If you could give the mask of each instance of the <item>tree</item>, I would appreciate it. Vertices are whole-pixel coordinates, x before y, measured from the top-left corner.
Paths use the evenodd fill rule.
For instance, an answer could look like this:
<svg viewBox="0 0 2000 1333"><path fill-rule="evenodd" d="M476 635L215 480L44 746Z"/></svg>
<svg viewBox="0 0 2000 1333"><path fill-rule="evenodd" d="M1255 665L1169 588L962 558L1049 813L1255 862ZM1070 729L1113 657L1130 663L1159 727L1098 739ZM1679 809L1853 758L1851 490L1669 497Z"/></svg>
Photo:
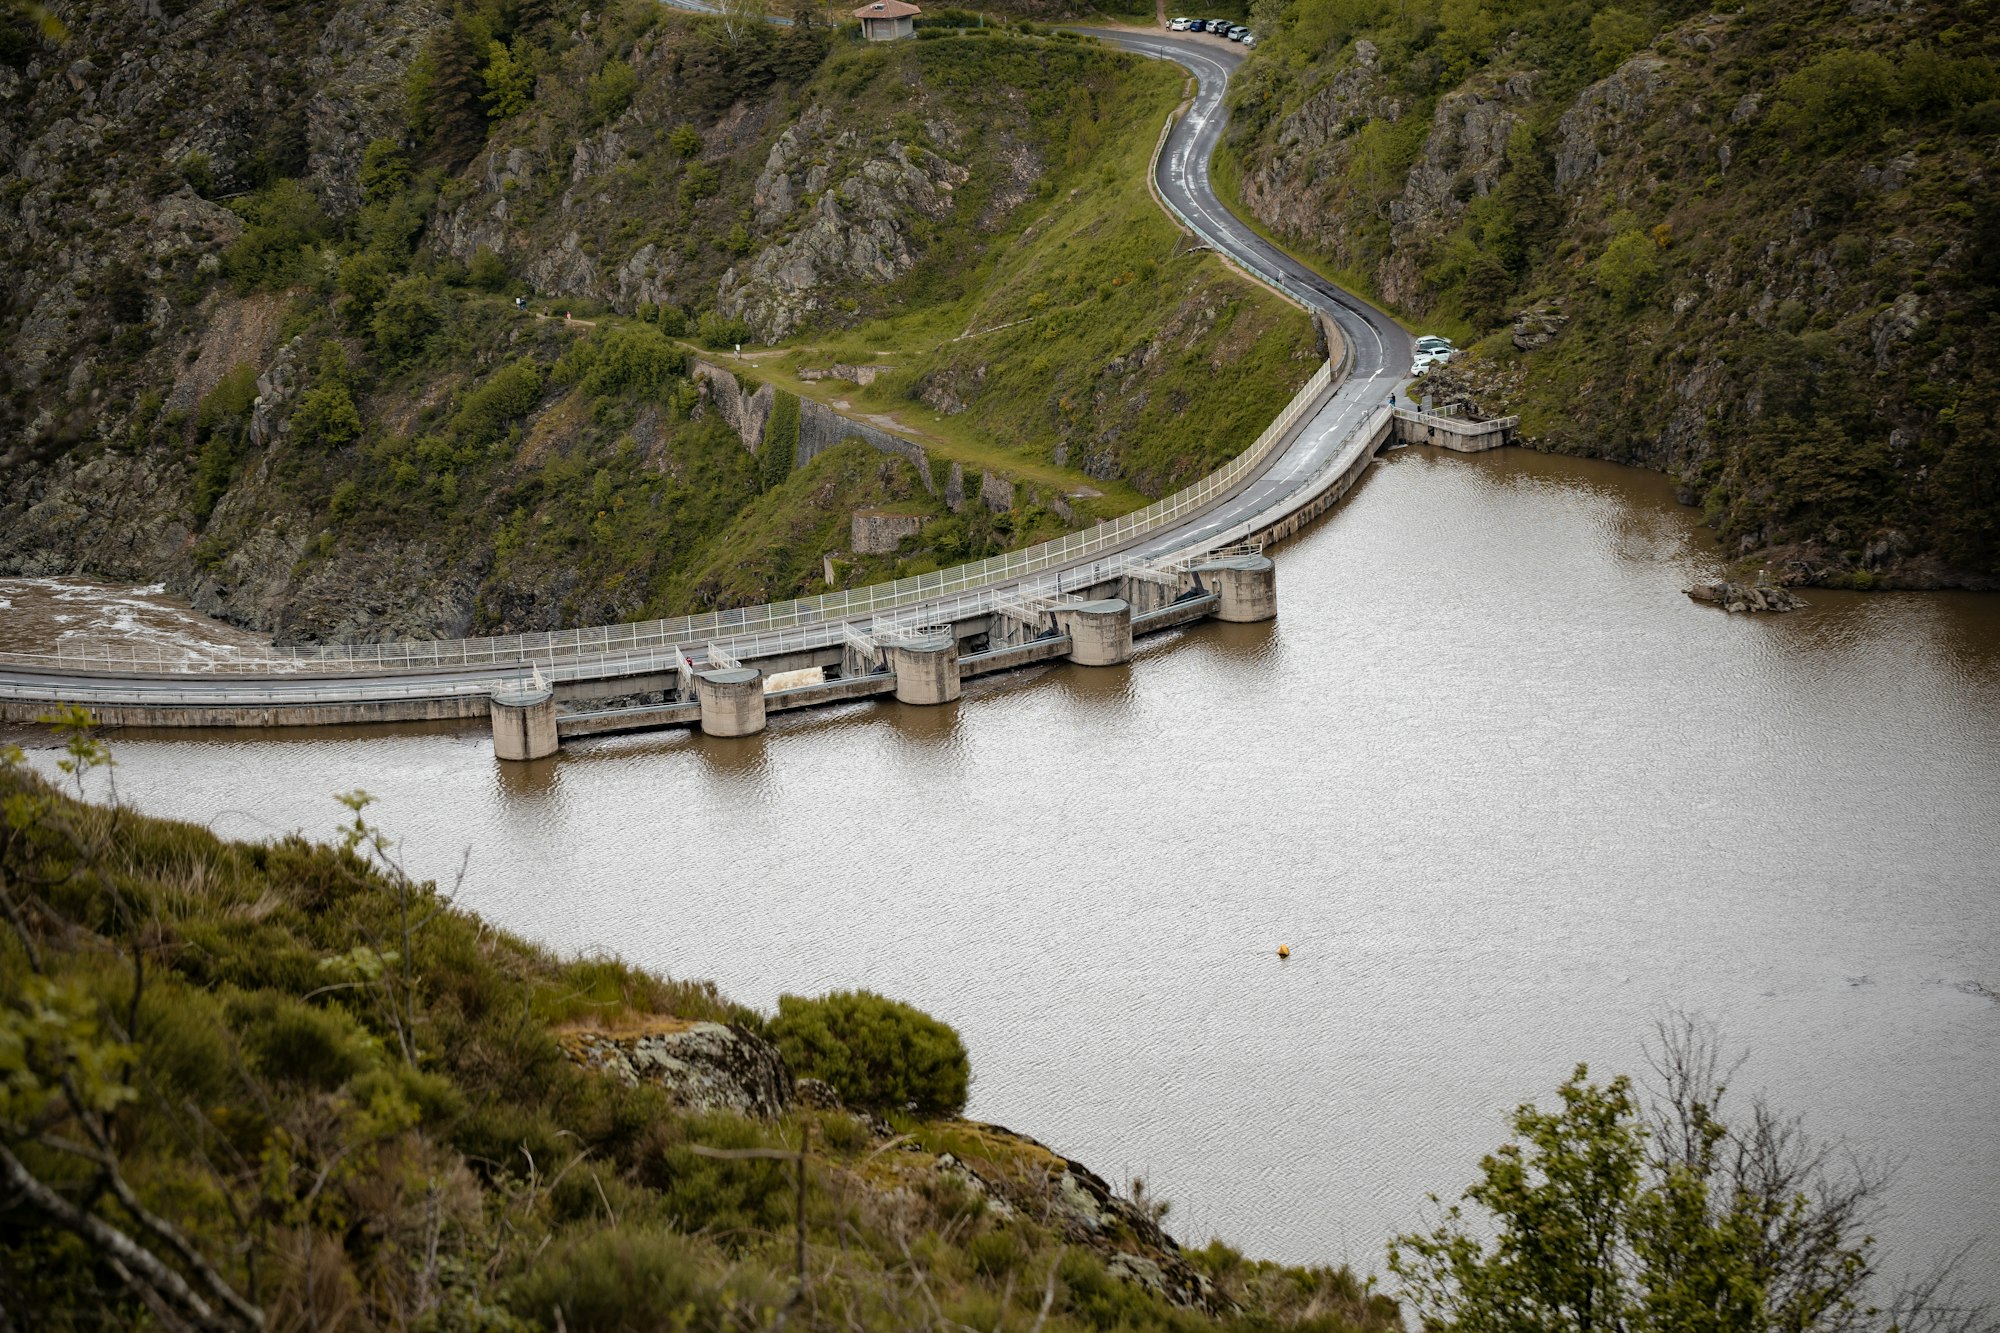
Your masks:
<svg viewBox="0 0 2000 1333"><path fill-rule="evenodd" d="M1612 239L1596 262L1594 269L1597 284L1619 308L1629 312L1643 306L1651 296L1659 279L1658 245L1637 228L1621 232Z"/></svg>
<svg viewBox="0 0 2000 1333"><path fill-rule="evenodd" d="M463 28L456 22L439 27L422 57L412 65L408 87L409 114L414 134L446 165L453 168L471 158L484 141L488 122L484 106L485 89L477 54Z"/></svg>
<svg viewBox="0 0 2000 1333"><path fill-rule="evenodd" d="M488 115L495 119L504 119L523 111L533 96L535 76L532 50L518 39L513 50L496 40L488 44L486 65L482 72L485 89L482 99L486 105Z"/></svg>
<svg viewBox="0 0 2000 1333"><path fill-rule="evenodd" d="M1653 36L1651 24L1642 16L1620 8L1609 8L1598 12L1590 21L1589 40L1593 73L1599 77L1610 74L1628 57L1648 43Z"/></svg>
<svg viewBox="0 0 2000 1333"><path fill-rule="evenodd" d="M625 111L638 87L636 68L624 60L611 59L589 80L588 91L592 112L592 126L602 125L615 119Z"/></svg>
<svg viewBox="0 0 2000 1333"><path fill-rule="evenodd" d="M1485 1214L1484 1225L1468 1228L1461 1206L1449 1206L1433 1231L1394 1238L1388 1258L1424 1328L1442 1333L1963 1333L1996 1327L1985 1312L1957 1305L1948 1262L1919 1284L1876 1303L1873 1239L1864 1228L1887 1182L1881 1173L1808 1136L1798 1124L1755 1100L1732 1125L1722 1118L1728 1078L1713 1029L1681 1015L1661 1024L1647 1055L1654 1077L1649 1111L1643 1113L1629 1078L1594 1085L1582 1064L1562 1087L1559 1112L1522 1105L1512 1119L1521 1143L1509 1143L1481 1161L1481 1176L1462 1197Z"/></svg>
<svg viewBox="0 0 2000 1333"><path fill-rule="evenodd" d="M318 385L304 395L290 419L292 437L301 445L333 448L349 443L361 433L362 423L349 391L345 385L336 381Z"/></svg>

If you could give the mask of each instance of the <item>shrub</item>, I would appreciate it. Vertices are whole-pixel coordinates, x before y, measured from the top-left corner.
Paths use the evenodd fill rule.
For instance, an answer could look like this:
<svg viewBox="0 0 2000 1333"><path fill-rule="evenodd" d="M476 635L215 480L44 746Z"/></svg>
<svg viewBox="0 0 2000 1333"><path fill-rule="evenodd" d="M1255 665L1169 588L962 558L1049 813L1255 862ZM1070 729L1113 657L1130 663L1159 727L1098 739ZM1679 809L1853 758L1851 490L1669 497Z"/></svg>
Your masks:
<svg viewBox="0 0 2000 1333"><path fill-rule="evenodd" d="M444 323L444 307L427 279L412 276L396 282L385 294L371 321L371 328L377 352L389 368L397 368L417 358Z"/></svg>
<svg viewBox="0 0 2000 1333"><path fill-rule="evenodd" d="M471 286L490 292L498 292L504 290L511 278L505 260L489 247L482 244L477 247L467 270L467 281Z"/></svg>
<svg viewBox="0 0 2000 1333"><path fill-rule="evenodd" d="M195 193L205 198L213 194L215 187L215 176L213 162L208 153L194 152L182 158L178 165L181 176Z"/></svg>
<svg viewBox="0 0 2000 1333"><path fill-rule="evenodd" d="M374 1038L345 1011L336 1007L318 1007L267 990L238 996L229 1006L238 1037L253 1069L268 1077L327 1090L335 1089L376 1063L380 1049Z"/></svg>
<svg viewBox="0 0 2000 1333"><path fill-rule="evenodd" d="M502 1299L520 1317L579 1333L637 1333L657 1329L725 1327L740 1319L748 1326L762 1327L784 1300L777 1283L745 1273L722 1274L693 1240L661 1230L628 1226L609 1230L573 1230L543 1252L529 1271L509 1285Z"/></svg>
<svg viewBox="0 0 2000 1333"><path fill-rule="evenodd" d="M792 470L796 456L802 417L801 403L797 395L783 390L776 390L759 458L764 488L768 490L783 483Z"/></svg>
<svg viewBox="0 0 2000 1333"><path fill-rule="evenodd" d="M550 378L558 384L575 384L594 397L618 395L655 396L664 391L672 380L686 374L687 355L654 326L641 325L633 327L602 327L570 349L554 366Z"/></svg>
<svg viewBox="0 0 2000 1333"><path fill-rule="evenodd" d="M211 434L220 426L246 418L258 395L256 366L244 361L236 365L219 380L198 402L195 417L196 430L203 435Z"/></svg>
<svg viewBox="0 0 2000 1333"><path fill-rule="evenodd" d="M360 436L362 425L358 412L345 385L336 381L318 385L304 395L290 418L291 434L294 441L303 446L340 447Z"/></svg>
<svg viewBox="0 0 2000 1333"><path fill-rule="evenodd" d="M236 208L249 224L243 234L225 250L222 259L223 269L243 288L280 287L303 279L305 270L300 253L329 232L329 223L312 191L300 180L284 179Z"/></svg>
<svg viewBox="0 0 2000 1333"><path fill-rule="evenodd" d="M738 1243L755 1233L781 1231L794 1219L794 1173L786 1163L768 1160L729 1161L699 1156L689 1150L689 1142L733 1151L779 1146L765 1137L767 1131L743 1117L724 1112L710 1112L661 1130L662 1146L642 1171L642 1179L663 1194L665 1207L678 1230L730 1236Z"/></svg>
<svg viewBox="0 0 2000 1333"><path fill-rule="evenodd" d="M1806 140L1837 145L1874 131L1896 103L1898 94L1897 71L1890 59L1876 52L1841 49L1822 55L1782 81L1774 125Z"/></svg>
<svg viewBox="0 0 2000 1333"><path fill-rule="evenodd" d="M474 443L485 443L501 434L509 423L530 411L539 399L542 385L540 369L531 361L523 359L501 369L480 386L467 394L452 422L452 428L462 439Z"/></svg>
<svg viewBox="0 0 2000 1333"><path fill-rule="evenodd" d="M1600 11L1591 19L1589 27L1589 43L1594 73L1601 76L1611 73L1628 57L1648 43L1652 37L1651 24L1642 16L1623 9L1611 8Z"/></svg>
<svg viewBox="0 0 2000 1333"><path fill-rule="evenodd" d="M409 163L399 144L392 139L380 138L369 142L364 151L358 179L364 201L374 203L401 193L408 184L410 177Z"/></svg>
<svg viewBox="0 0 2000 1333"><path fill-rule="evenodd" d="M533 94L535 78L534 52L518 38L512 50L497 40L488 43L487 64L480 73L486 89L481 99L486 103L488 116L502 120L525 109Z"/></svg>
<svg viewBox="0 0 2000 1333"><path fill-rule="evenodd" d="M697 325L697 335L700 341L707 346L720 350L752 339L752 331L747 323L740 318L725 316L713 310L702 315Z"/></svg>
<svg viewBox="0 0 2000 1333"><path fill-rule="evenodd" d="M869 991L837 992L815 999L783 995L770 1032L795 1075L819 1078L831 1084L849 1105L876 1110L911 1109L922 1115L956 1115L964 1108L969 1086L969 1062L961 1040L951 1027L913 1008Z"/></svg>
<svg viewBox="0 0 2000 1333"><path fill-rule="evenodd" d="M639 84L634 66L622 60L611 60L589 81L588 94L591 106L593 126L605 124L622 114L628 106Z"/></svg>
<svg viewBox="0 0 2000 1333"><path fill-rule="evenodd" d="M1595 276L1598 285L1616 305L1626 310L1636 309L1650 298L1659 276L1656 244L1641 231L1629 230L1615 236L1595 264Z"/></svg>

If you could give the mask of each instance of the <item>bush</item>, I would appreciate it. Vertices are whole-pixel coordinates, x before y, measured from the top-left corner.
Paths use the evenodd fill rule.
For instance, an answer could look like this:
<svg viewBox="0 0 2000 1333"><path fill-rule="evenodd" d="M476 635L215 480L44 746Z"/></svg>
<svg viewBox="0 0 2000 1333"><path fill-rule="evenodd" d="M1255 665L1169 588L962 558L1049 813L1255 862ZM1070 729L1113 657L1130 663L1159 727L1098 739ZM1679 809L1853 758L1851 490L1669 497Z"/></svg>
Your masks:
<svg viewBox="0 0 2000 1333"><path fill-rule="evenodd" d="M193 152L182 158L178 165L181 176L197 195L207 198L214 193L216 183L213 161L207 153Z"/></svg>
<svg viewBox="0 0 2000 1333"><path fill-rule="evenodd" d="M850 1106L876 1110L909 1109L926 1116L957 1115L966 1104L970 1075L968 1058L958 1034L947 1025L911 1007L867 991L833 993L816 999L784 995L769 1031L795 1075L822 1079L834 1087Z"/></svg>
<svg viewBox="0 0 2000 1333"><path fill-rule="evenodd" d="M399 194L409 185L411 167L399 144L394 139L378 138L365 147L358 178L364 202L375 203Z"/></svg>
<svg viewBox="0 0 2000 1333"><path fill-rule="evenodd" d="M503 291L511 280L507 264L504 259L483 243L477 247L466 272L468 284L483 291L496 292Z"/></svg>
<svg viewBox="0 0 2000 1333"><path fill-rule="evenodd" d="M303 396L290 419L292 440L301 446L340 447L360 436L362 425L358 412L345 385L336 381L319 384Z"/></svg>
<svg viewBox="0 0 2000 1333"><path fill-rule="evenodd" d="M609 122L624 112L636 91L638 84L637 73L632 65L622 60L610 60L589 82L588 93L592 111L592 125L601 125Z"/></svg>
<svg viewBox="0 0 2000 1333"><path fill-rule="evenodd" d="M1595 263L1596 283L1616 305L1628 311L1638 308L1650 298L1659 278L1656 243L1639 230L1628 230L1615 237Z"/></svg>
<svg viewBox="0 0 2000 1333"><path fill-rule="evenodd" d="M326 1090L336 1089L377 1062L380 1046L344 1009L315 1007L288 996L262 991L242 995L232 1000L230 1016L250 1065L264 1076Z"/></svg>
<svg viewBox="0 0 2000 1333"><path fill-rule="evenodd" d="M539 400L542 384L540 370L533 362L524 359L501 369L480 386L466 395L452 422L452 429L463 439L472 443L485 443L499 436L509 423L530 411Z"/></svg>
<svg viewBox="0 0 2000 1333"><path fill-rule="evenodd" d="M1897 70L1889 58L1876 52L1845 49L1828 52L1789 76L1779 86L1779 103L1773 123L1777 127L1807 141L1838 145L1873 132L1896 104L1899 90Z"/></svg>
<svg viewBox="0 0 2000 1333"><path fill-rule="evenodd" d="M222 257L223 269L244 289L285 286L304 279L306 269L300 253L325 236L331 227L318 201L307 186L299 180L284 179L236 207L249 225L241 236L226 249Z"/></svg>
<svg viewBox="0 0 2000 1333"><path fill-rule="evenodd" d="M552 382L576 385L592 396L605 397L617 395L656 396L665 390L671 381L686 374L687 355L654 326L642 325L634 327L602 327L570 349L552 368Z"/></svg>
<svg viewBox="0 0 2000 1333"><path fill-rule="evenodd" d="M740 318L724 316L718 312L710 311L702 315L697 324L697 336L704 345L718 350L725 349L752 339L752 331L747 323Z"/></svg>
<svg viewBox="0 0 2000 1333"><path fill-rule="evenodd" d="M645 1333L656 1329L725 1327L742 1318L748 1326L763 1326L783 1300L778 1284L743 1272L726 1276L715 1271L695 1241L664 1231L629 1226L610 1230L572 1231L542 1253L530 1270L507 1287L503 1300L513 1312L544 1327L563 1327L574 1333Z"/></svg>
<svg viewBox="0 0 2000 1333"><path fill-rule="evenodd" d="M443 326L445 311L429 281L421 277L409 277L396 282L384 296L371 321L371 330L377 351L388 368L399 368L421 356L431 337Z"/></svg>
<svg viewBox="0 0 2000 1333"><path fill-rule="evenodd" d="M257 385L258 373L254 365L245 361L233 367L199 400L194 420L198 431L202 435L212 434L219 426L239 421L248 415L258 395Z"/></svg>

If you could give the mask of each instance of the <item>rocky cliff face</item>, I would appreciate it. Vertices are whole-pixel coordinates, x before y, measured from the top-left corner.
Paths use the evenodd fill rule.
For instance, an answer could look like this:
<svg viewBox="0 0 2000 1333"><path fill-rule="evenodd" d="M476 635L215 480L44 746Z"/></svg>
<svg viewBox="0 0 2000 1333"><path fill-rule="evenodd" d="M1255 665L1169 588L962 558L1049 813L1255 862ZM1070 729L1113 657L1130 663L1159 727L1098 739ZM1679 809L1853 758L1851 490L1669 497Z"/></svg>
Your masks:
<svg viewBox="0 0 2000 1333"><path fill-rule="evenodd" d="M1667 14L1664 26L1608 9L1581 28L1556 6L1521 8L1509 33L1444 25L1417 44L1393 21L1342 33L1324 50L1298 48L1310 22L1300 7L1245 72L1232 155L1246 207L1288 241L1362 278L1384 302L1473 346L1426 390L1498 415L1518 411L1534 444L1667 470L1746 563L1772 566L1788 581L1866 586L1992 586L2000 576L2000 456L1989 443L2000 404L1978 367L2000 344L1990 311L1996 265L1984 256L2000 227L1991 163L2000 147L2000 84L1991 37L1971 40L1944 3L1829 8L1793 0L1754 12Z"/></svg>
<svg viewBox="0 0 2000 1333"><path fill-rule="evenodd" d="M735 41L663 9L606 15L559 3L488 15L419 0L322 0L249 7L171 1L70 15L71 36L0 65L0 569L165 581L206 610L291 641L415 638L613 619L669 608L675 573L720 558L702 549L784 472L760 456L773 393L709 378L638 407L617 393L572 394L546 379L590 322L536 321L506 297L531 292L554 308L641 314L691 335L704 315L763 337L862 319L1006 221L1046 175L1044 139L1067 132L1055 107L997 79L968 79L938 50L848 51L833 83L815 83L825 41L756 32ZM923 487L937 488L922 450L809 405L799 424L800 469L854 433L912 459ZM524 359L543 389L481 436L462 427L465 397ZM518 111L489 107L490 33L533 68ZM880 478L845 469L857 489L826 500L840 515L883 498ZM805 591L791 575L770 593Z"/></svg>
<svg viewBox="0 0 2000 1333"><path fill-rule="evenodd" d="M919 256L907 226L912 218L942 223L954 213L952 193L971 173L929 149L891 140L883 156L864 159L836 180L830 162L856 156L861 137L851 128L829 133L832 117L824 107L813 107L774 144L753 193L759 227L784 229L790 234L765 248L749 264L730 269L721 280L717 306L724 314L743 318L762 341L781 340L813 316L822 315L839 293L857 282L888 282L912 270ZM933 122L932 134L947 141L958 138L953 126Z"/></svg>

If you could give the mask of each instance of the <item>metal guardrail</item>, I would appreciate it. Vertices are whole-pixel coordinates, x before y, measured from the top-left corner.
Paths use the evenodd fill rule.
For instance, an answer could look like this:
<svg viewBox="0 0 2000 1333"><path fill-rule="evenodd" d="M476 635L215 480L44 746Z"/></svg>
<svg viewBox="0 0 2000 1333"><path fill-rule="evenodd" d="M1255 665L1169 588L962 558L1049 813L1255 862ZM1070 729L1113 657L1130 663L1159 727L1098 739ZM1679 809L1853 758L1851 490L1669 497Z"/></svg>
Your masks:
<svg viewBox="0 0 2000 1333"><path fill-rule="evenodd" d="M0 668L157 675L182 679L219 676L332 675L540 667L554 684L688 669L682 644L722 641L729 656L772 656L842 642L847 624L922 605L927 619L943 620L986 613L1023 595L1057 596L1120 576L1131 561L1076 562L1163 531L1227 495L1267 461L1302 417L1345 382L1351 370L1352 346L1328 323L1332 359L1324 363L1247 449L1203 480L1131 514L1041 545L926 575L780 603L630 624L460 640L274 649L228 653L194 665L156 645L149 654L138 646L38 653L0 652ZM267 686L239 701L212 685L194 690L146 689L145 699L162 703L267 704L325 699L435 697L487 691L491 682L382 682L357 691L352 681L274 692ZM1156 187L1154 193L1191 233L1247 272L1289 294L1294 288L1285 275L1232 252ZM1267 511L1178 554L1184 557L1238 543L1270 521ZM1310 497L1326 474L1344 466L1351 439L1379 413L1349 429L1330 461L1287 495ZM1176 117L1168 116L1147 174L1152 182ZM93 691L86 680L73 680L64 695L84 703ZM25 697L22 689L0 686L0 696Z"/></svg>
<svg viewBox="0 0 2000 1333"><path fill-rule="evenodd" d="M0 652L0 668L13 666L69 672L151 673L175 676L383 673L429 670L538 665L558 679L574 666L653 651L664 654L682 644L724 641L734 644L785 630L867 619L891 610L935 603L1065 567L1167 529L1231 492L1275 452L1298 421L1317 406L1335 382L1336 363L1324 363L1247 449L1199 482L1132 513L1040 545L924 575L780 603L622 625L472 639L269 649L218 657L191 667L158 645L41 652Z"/></svg>

